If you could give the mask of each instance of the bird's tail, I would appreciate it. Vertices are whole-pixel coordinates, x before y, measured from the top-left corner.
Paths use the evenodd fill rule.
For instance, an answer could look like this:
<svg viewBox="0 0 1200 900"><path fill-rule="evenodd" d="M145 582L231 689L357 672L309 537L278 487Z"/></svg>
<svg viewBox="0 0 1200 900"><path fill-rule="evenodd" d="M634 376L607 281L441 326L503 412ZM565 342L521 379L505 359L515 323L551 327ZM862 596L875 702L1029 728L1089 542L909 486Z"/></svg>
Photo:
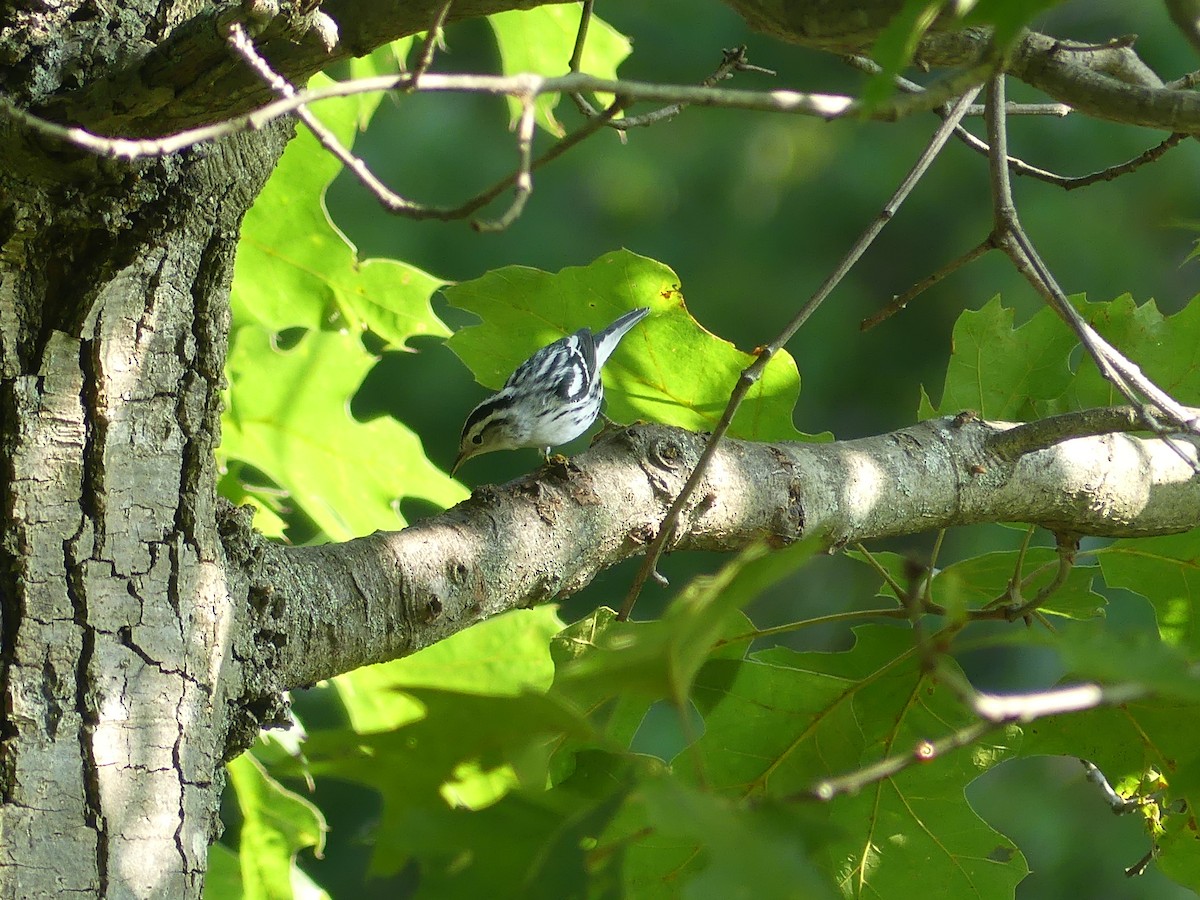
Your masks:
<svg viewBox="0 0 1200 900"><path fill-rule="evenodd" d="M650 312L649 308L644 307L632 310L622 315L608 326L594 335L597 369L603 366L625 334Z"/></svg>

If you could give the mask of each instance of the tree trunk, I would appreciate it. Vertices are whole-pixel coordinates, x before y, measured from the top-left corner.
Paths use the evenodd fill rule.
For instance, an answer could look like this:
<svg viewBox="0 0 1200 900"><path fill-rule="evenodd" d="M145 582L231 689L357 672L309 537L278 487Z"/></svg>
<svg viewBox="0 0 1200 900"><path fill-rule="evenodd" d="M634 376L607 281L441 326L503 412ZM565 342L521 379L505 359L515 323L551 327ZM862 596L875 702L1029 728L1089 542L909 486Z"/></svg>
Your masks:
<svg viewBox="0 0 1200 900"><path fill-rule="evenodd" d="M277 127L194 152L186 159L131 166L76 159L30 178L7 171L0 185L3 258L0 270L0 441L7 464L0 472L4 517L0 547L2 734L0 830L0 897L83 896L198 897L217 817L230 716L244 687L234 642L240 624L227 587L217 523L213 449L219 440L220 393L228 324L227 297L240 220L281 151L288 130Z"/></svg>

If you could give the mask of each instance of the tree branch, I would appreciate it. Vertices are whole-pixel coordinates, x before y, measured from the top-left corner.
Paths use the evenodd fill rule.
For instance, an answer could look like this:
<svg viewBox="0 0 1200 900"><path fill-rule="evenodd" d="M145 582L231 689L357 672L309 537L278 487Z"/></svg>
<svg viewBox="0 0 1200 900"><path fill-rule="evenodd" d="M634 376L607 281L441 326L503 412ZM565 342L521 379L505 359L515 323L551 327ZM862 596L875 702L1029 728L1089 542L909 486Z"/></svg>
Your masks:
<svg viewBox="0 0 1200 900"><path fill-rule="evenodd" d="M776 338L758 351L756 360L740 374L721 417L709 438L709 444L695 468L661 521L658 532L648 547L647 558L636 575L620 609L619 618L627 619L648 578L656 572L658 558L671 540L683 509L693 495L740 405L750 389L760 378L771 358L783 348L849 272L886 225L934 161L979 91L973 88L960 96L924 150L881 211L869 224L813 295L804 303Z"/></svg>
<svg viewBox="0 0 1200 900"><path fill-rule="evenodd" d="M1128 45L1082 48L1031 30L1018 41L1007 62L1007 72L1078 111L1100 119L1192 134L1200 133L1200 95L1163 84ZM853 16L846 15L846 5L814 2L774 3L763 0L725 0L726 4L743 16L751 26L790 42L842 54L855 54L870 46L903 5L903 0L874 0L853 4ZM985 28L930 32L918 45L917 61L931 67L956 66L978 57L990 38Z"/></svg>
<svg viewBox="0 0 1200 900"><path fill-rule="evenodd" d="M640 553L707 445L703 435L650 424L610 434L564 465L550 465L504 486L478 488L469 500L442 514L402 530L319 547L283 547L253 536L255 551L239 554L265 621L258 630L277 644L268 666L280 689L304 685L362 665L408 655L492 615L577 592L608 566ZM1200 526L1200 476L1159 440L1119 434L1079 438L1006 461L993 454L988 442L1008 425L938 418L881 436L827 444L722 442L697 492L709 500L683 516L669 549L734 550L764 539L777 547L812 536L831 549L851 542L984 522L1023 521L1064 532L1129 537L1178 532ZM1189 441L1185 453L1196 459L1198 442Z"/></svg>

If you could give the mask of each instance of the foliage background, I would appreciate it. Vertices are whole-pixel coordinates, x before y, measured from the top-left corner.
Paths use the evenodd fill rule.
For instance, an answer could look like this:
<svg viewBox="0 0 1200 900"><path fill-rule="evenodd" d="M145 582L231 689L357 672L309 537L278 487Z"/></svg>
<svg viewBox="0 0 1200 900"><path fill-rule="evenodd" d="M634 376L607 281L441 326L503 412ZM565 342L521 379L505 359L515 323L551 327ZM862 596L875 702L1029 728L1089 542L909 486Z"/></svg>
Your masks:
<svg viewBox="0 0 1200 900"><path fill-rule="evenodd" d="M535 190L524 215L505 233L479 236L463 223L415 222L388 216L344 173L326 200L332 217L366 257L395 257L451 282L469 280L502 265L523 264L551 271L587 262L620 246L664 262L679 274L689 310L705 327L747 350L770 339L830 270L903 176L935 127L932 115L896 124L839 122L721 110L689 110L672 122L631 133L625 145L613 134L598 135L535 176ZM791 345L803 378L796 427L849 439L913 422L921 384L937 398L944 377L952 328L962 308L977 309L998 293L1023 321L1042 304L1000 258L980 260L923 296L901 315L864 335L857 323L924 275L976 243L990 227L985 160L953 142L871 251ZM1200 268L1182 264L1195 240L1200 148L1187 141L1154 165L1126 178L1074 192L1018 179L1016 196L1027 228L1068 291L1104 301L1129 291L1139 302L1154 297L1164 313L1175 312L1200 290ZM1008 763L973 785L970 794L981 814L1023 848L1033 872L1018 888L1018 897L1193 897L1152 868L1142 879L1126 880L1120 872L1146 850L1145 831L1136 817L1112 817L1074 759L1046 758ZM385 182L424 202L453 202L509 171L514 157L503 104L477 97L417 96L384 101L356 148ZM749 34L741 20L717 3L611 1L599 13L636 43L622 77L677 82L697 81L716 65L722 48L747 43L751 62L778 70L778 77L739 74L735 86L857 92L862 78L831 58ZM450 465L463 416L485 393L438 337L411 340L415 352L387 352L370 373L351 409L363 421L388 413L415 430L435 464ZM333 896L392 897L405 879L363 880L379 803L367 789L320 778L313 798L331 824L327 862L302 856L302 867ZM1074 117L1012 121L1011 152L1056 172L1079 175L1134 156L1163 135ZM1159 5L1080 1L1059 6L1039 24L1047 32L1088 41L1137 31L1142 56L1166 78L1190 70L1196 60ZM868 569L842 558L817 559L747 610L758 626L844 609L871 596L879 581ZM1050 655L980 652L960 660L982 689L1037 688L1059 676ZM492 32L482 21L451 27L436 69L491 72L498 66ZM990 525L953 532L942 551L943 562L1019 543L1021 533ZM562 609L567 621L619 600L633 571L629 563L608 572ZM491 455L469 463L462 474L468 485L506 480L535 467L533 451ZM634 746L669 758L682 741L673 713L658 709L646 720ZM1134 629L1153 622L1149 604L1134 594L1108 589L1110 621ZM311 726L337 721L341 710L321 688L295 699L298 713ZM848 626L806 630L786 641L797 649L844 649L851 643ZM676 587L720 561L691 554L666 559L663 569ZM932 535L891 542L887 549L927 559ZM473 321L438 298L434 310L453 328ZM435 503L409 500L402 510L409 521L438 510ZM669 590L642 599L638 616L653 617ZM569 129L578 119L566 101L557 112ZM289 534L297 541L310 536L301 522Z"/></svg>

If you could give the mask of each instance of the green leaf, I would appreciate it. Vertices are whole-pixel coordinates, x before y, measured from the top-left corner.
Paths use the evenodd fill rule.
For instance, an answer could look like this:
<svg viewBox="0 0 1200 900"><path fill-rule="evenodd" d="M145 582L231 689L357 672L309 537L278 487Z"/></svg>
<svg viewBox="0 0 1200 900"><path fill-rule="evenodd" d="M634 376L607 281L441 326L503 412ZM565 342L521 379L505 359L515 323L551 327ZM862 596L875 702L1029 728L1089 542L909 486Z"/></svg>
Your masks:
<svg viewBox="0 0 1200 900"><path fill-rule="evenodd" d="M358 336L339 332L307 332L295 346L282 351L263 328L248 324L235 332L227 363L232 386L223 423L223 454L253 464L293 498L330 539L342 540L381 529L397 529L405 524L397 503L403 497L418 497L445 508L465 498L466 491L428 460L416 435L394 419L380 418L363 424L349 413L349 403L375 359L364 350Z"/></svg>
<svg viewBox="0 0 1200 900"><path fill-rule="evenodd" d="M1186 533L1158 537L1120 540L1096 552L1106 582L1111 586L1123 588L1145 596L1153 605L1163 641L1185 650L1195 658L1200 654L1200 531L1194 530Z"/></svg>
<svg viewBox="0 0 1200 900"><path fill-rule="evenodd" d="M419 718L423 714L402 689L424 687L491 696L516 696L526 691L545 692L553 681L554 669L550 651L551 640L563 628L555 607L548 605L534 609L514 610L476 624L410 656L387 663L366 667L338 676L334 682L354 729L360 733L390 730Z"/></svg>
<svg viewBox="0 0 1200 900"><path fill-rule="evenodd" d="M349 68L351 79L361 79L394 74L404 69L407 58L417 38L424 39L424 32L418 35L408 35L378 47L369 54L349 60Z"/></svg>
<svg viewBox="0 0 1200 900"><path fill-rule="evenodd" d="M1157 839L1158 853L1155 858L1155 863L1164 874L1179 884L1194 891L1200 892L1200 854L1197 847L1195 818L1180 814L1176 811L1169 811L1162 825L1163 832ZM1192 758L1192 766L1200 765L1200 759ZM1197 797L1200 793L1194 791L1190 796Z"/></svg>
<svg viewBox="0 0 1200 900"><path fill-rule="evenodd" d="M383 846L376 849L389 871L409 863L420 876L416 897L431 900L475 900L479 898L551 900L607 896L620 873L621 850L600 856L591 850L629 790L628 762L605 754L589 754L569 781L550 792L517 791L487 809L477 811L412 805L397 810L394 818L380 835Z"/></svg>
<svg viewBox="0 0 1200 900"><path fill-rule="evenodd" d="M371 330L389 347L402 348L414 334L446 335L448 329L431 313L430 296L443 282L413 267L391 260L358 260L354 248L327 218L323 193L342 165L301 128L243 223L231 297L233 335L227 368L230 390L220 457L246 463L270 477L331 538L339 539L404 524L395 504L403 496L421 497L439 505L450 505L465 494L426 460L416 436L394 420L359 423L348 414L348 403L374 361L354 335L336 332ZM320 104L318 115L347 147L365 107L348 98ZM254 486L230 480L223 485L223 494L237 502L254 501L262 513L255 524L280 532L278 512ZM295 328L308 330L288 351L278 350L274 333Z"/></svg>
<svg viewBox="0 0 1200 900"><path fill-rule="evenodd" d="M303 885L306 880L296 867L295 860L297 852L311 847L319 857L323 849L327 827L319 809L306 799L285 788L272 778L251 753L245 753L227 765L229 780L242 815L239 851L243 896L249 900L290 900L295 896L328 898L323 892L296 891L297 882Z"/></svg>
<svg viewBox="0 0 1200 900"><path fill-rule="evenodd" d="M1044 639L1059 655L1070 680L1084 679L1105 685L1132 684L1154 693L1158 697L1200 703L1200 678L1194 670L1194 662L1181 649L1162 642L1155 634L1148 632L1118 632L1097 628L1077 628L1054 636L1053 640Z"/></svg>
<svg viewBox="0 0 1200 900"><path fill-rule="evenodd" d="M238 854L223 843L214 843L208 849L208 865L205 873L202 900L243 900L244 890Z"/></svg>
<svg viewBox="0 0 1200 900"><path fill-rule="evenodd" d="M837 895L808 856L813 846L823 843L829 832L802 817L806 809L770 804L749 807L695 789L663 773L642 779L631 797L632 810L654 834L636 844L626 860L625 871L632 897L681 897L703 900L743 897L759 900L813 900ZM679 851L688 854L682 865L664 871L663 860L671 860ZM630 831L628 813L622 829Z"/></svg>
<svg viewBox="0 0 1200 900"><path fill-rule="evenodd" d="M890 98L895 90L894 78L908 66L921 39L929 30L950 0L906 0L903 6L880 33L871 51L871 56L880 66L882 70L868 80L863 92L863 102L868 112Z"/></svg>
<svg viewBox="0 0 1200 900"><path fill-rule="evenodd" d="M585 696L594 701L596 687L609 696L630 693L671 700L681 706L688 697L697 671L711 657L719 642L730 641L733 658L741 658L755 631L739 610L765 590L795 572L811 557L815 547L810 541L773 553L760 544L747 549L713 576L699 576L681 591L658 620L651 622L619 622L611 618L592 618L588 638L591 650L560 666L555 688L575 697Z"/></svg>
<svg viewBox="0 0 1200 900"><path fill-rule="evenodd" d="M923 676L910 629L870 625L855 630L856 645L847 653L798 653L780 647L754 655L752 661L713 661L700 672L694 696L707 722L704 736L675 762L676 771L697 771L712 788L739 797L787 798L809 792L819 780L855 770L882 757L911 754L921 742L943 737L974 720L951 693ZM921 871L922 896L951 897L1008 895L1026 872L1024 860L1012 844L977 817L962 793L971 780L1013 754L1021 733L1010 728L998 736L870 785L853 795L838 797L826 807L835 835L823 857L826 870L848 896L905 897L912 893L912 872Z"/></svg>
<svg viewBox="0 0 1200 900"><path fill-rule="evenodd" d="M1097 765L1116 790L1124 797L1156 791L1154 802L1162 821L1145 821L1152 838L1165 826L1165 834L1156 863L1170 876L1186 886L1197 887L1196 874L1200 869L1200 843L1195 839L1194 810L1200 801L1200 786L1189 767L1197 762L1196 748L1200 746L1200 704L1171 698L1149 698L1112 707L1041 719L1028 725L1020 756L1060 755L1084 758ZM1180 800L1186 804L1186 811L1180 812Z"/></svg>
<svg viewBox="0 0 1200 900"><path fill-rule="evenodd" d="M1018 554L1015 550L985 554L952 564L936 574L932 585L934 601L950 609L979 609L1004 594L1013 575ZM1038 607L1042 612L1074 619L1083 619L1102 616L1106 600L1092 589L1092 582L1097 572L1094 566L1075 565L1070 571L1064 583ZM1053 548L1034 548L1027 549L1024 559L1022 597L1024 601L1032 600L1039 590L1052 580L1058 568L1058 555Z"/></svg>
<svg viewBox="0 0 1200 900"><path fill-rule="evenodd" d="M1075 334L1047 309L1040 310L1026 324L1013 328L1014 311L1001 306L999 298L993 298L979 311L964 311L954 326L952 351L941 400L936 410L922 409L923 419L931 412L936 415L953 415L968 408L988 419L1022 421L1035 416L1032 401L1056 399L1066 390L1071 378L1067 360L1076 344Z"/></svg>
<svg viewBox="0 0 1200 900"><path fill-rule="evenodd" d="M495 13L488 17L498 45L504 75L530 73L552 77L567 74L581 17L581 7L574 3ZM609 80L617 79L617 68L631 52L630 40L594 15L590 22L580 70L596 77ZM566 132L553 113L561 98L560 94L542 94L534 101L538 125L555 136L561 136ZM508 102L513 122L521 115L521 103L510 96ZM603 107L611 103L611 97L597 97L595 101Z"/></svg>
<svg viewBox="0 0 1200 900"><path fill-rule="evenodd" d="M403 347L412 335L448 335L448 331L432 312L428 299L443 282L407 264L385 259L358 260L354 247L329 219L322 199L328 185L343 167L309 132L301 127L243 222L231 295L235 326L255 321L271 332L293 327L370 329L395 348ZM346 147L351 146L361 108L352 98L325 101L315 108L318 115Z"/></svg>
<svg viewBox="0 0 1200 900"><path fill-rule="evenodd" d="M1192 405L1200 403L1200 303L1191 302L1175 315L1165 317L1151 300L1139 306L1128 294L1108 302L1091 303L1078 300L1075 305L1093 327L1124 355L1135 362L1150 379L1179 402ZM1126 399L1100 373L1090 355L1085 354L1063 402L1047 408L1047 412L1127 403Z"/></svg>
<svg viewBox="0 0 1200 900"><path fill-rule="evenodd" d="M254 528L265 536L278 539L283 539L287 524L283 517L287 510L277 490L269 490L247 483L242 477L243 466L236 460L230 464L227 453L221 452L221 457L225 464L223 473L218 483L218 493L235 506L249 505L254 511Z"/></svg>
<svg viewBox="0 0 1200 900"><path fill-rule="evenodd" d="M408 690L423 717L393 731L359 735L345 730L313 733L306 746L312 772L319 776L332 776L372 786L380 792L385 807L373 864L380 871L394 871L404 864L404 847L411 838L401 827L416 808L422 818L435 818L451 807L488 808L519 786L541 792L550 779L550 762L558 743L565 738L580 740L593 733L585 719L569 706L544 694L528 693L513 697L473 695L423 689Z"/></svg>
<svg viewBox="0 0 1200 900"><path fill-rule="evenodd" d="M537 349L584 326L601 329L630 308L648 305L653 312L626 336L603 372L609 416L620 423L642 418L699 431L711 430L719 420L740 373L754 359L701 328L685 309L677 276L668 267L625 250L608 253L587 266L566 268L554 274L515 265L492 271L477 279L444 290L452 305L478 314L484 323L459 330L448 343L484 386L498 389L515 368ZM729 434L746 439L770 441L801 438L791 419L800 387L794 359L781 351L766 368L762 379L751 389L734 420Z"/></svg>

